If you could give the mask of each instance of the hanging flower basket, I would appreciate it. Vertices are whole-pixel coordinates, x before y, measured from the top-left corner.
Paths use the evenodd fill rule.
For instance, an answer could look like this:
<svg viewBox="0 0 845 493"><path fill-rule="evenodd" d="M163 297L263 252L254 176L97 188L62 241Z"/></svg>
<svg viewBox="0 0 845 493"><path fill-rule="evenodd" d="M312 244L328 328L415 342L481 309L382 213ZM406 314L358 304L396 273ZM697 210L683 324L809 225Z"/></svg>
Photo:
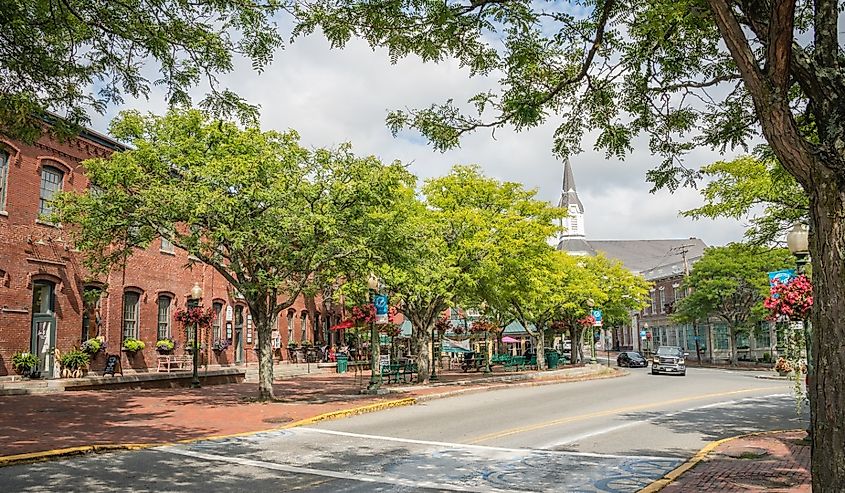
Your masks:
<svg viewBox="0 0 845 493"><path fill-rule="evenodd" d="M811 281L804 274L791 279L787 283L782 283L776 280L771 289L771 295L764 300L764 306L769 312L769 320L783 319L792 320L802 320L806 319L813 306L813 287Z"/></svg>

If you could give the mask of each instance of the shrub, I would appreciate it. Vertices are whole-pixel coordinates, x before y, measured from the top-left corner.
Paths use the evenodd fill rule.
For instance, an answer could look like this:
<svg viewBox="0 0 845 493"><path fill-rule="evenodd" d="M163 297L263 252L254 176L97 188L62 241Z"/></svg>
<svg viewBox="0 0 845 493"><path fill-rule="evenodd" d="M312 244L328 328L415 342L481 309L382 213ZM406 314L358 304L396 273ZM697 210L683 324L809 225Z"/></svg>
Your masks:
<svg viewBox="0 0 845 493"><path fill-rule="evenodd" d="M29 372L36 368L39 362L38 356L29 352L16 352L12 358L12 365L17 372L22 373Z"/></svg>
<svg viewBox="0 0 845 493"><path fill-rule="evenodd" d="M762 362L765 363L771 363L772 361L772 357L770 353L768 352L764 352L762 356Z"/></svg>
<svg viewBox="0 0 845 493"><path fill-rule="evenodd" d="M60 364L63 369L75 370L83 368L90 362L90 357L89 353L79 349L74 348L62 354L60 360Z"/></svg>
<svg viewBox="0 0 845 493"><path fill-rule="evenodd" d="M123 346L122 344L123 349L129 352L136 352L145 349L145 343L139 339L133 338L128 338L123 341Z"/></svg>

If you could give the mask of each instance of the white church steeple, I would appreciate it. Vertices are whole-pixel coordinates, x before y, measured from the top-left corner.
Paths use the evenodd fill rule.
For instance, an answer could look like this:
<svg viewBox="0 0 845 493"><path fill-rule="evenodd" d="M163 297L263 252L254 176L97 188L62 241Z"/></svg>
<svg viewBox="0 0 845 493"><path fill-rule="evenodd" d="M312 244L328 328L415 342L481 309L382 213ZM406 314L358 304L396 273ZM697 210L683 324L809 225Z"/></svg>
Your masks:
<svg viewBox="0 0 845 493"><path fill-rule="evenodd" d="M561 226L565 229L561 234L561 242L573 238L585 238L584 208L578 196L575 182L570 161L566 158L564 164L563 182L561 196L558 206L567 210L569 215L561 220Z"/></svg>

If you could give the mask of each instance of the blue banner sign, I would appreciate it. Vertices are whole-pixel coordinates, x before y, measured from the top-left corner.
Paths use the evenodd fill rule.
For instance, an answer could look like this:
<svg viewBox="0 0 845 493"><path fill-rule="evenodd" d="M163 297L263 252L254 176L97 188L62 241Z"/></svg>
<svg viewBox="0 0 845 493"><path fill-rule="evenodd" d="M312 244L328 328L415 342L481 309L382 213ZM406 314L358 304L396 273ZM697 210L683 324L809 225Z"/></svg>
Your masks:
<svg viewBox="0 0 845 493"><path fill-rule="evenodd" d="M591 314L595 321L594 320L593 326L595 326L599 327L603 325L603 315L601 310L592 310Z"/></svg>
<svg viewBox="0 0 845 493"><path fill-rule="evenodd" d="M795 276L796 272L794 269L785 269L768 273L770 284L773 287L777 283L785 284L789 282Z"/></svg>

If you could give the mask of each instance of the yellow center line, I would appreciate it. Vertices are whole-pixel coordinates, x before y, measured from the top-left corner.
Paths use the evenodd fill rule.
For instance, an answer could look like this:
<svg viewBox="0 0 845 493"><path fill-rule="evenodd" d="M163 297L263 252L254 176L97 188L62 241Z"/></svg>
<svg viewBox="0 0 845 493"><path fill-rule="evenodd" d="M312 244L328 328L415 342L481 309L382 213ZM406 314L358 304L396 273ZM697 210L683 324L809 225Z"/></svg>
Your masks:
<svg viewBox="0 0 845 493"><path fill-rule="evenodd" d="M761 391L764 390L773 390L773 387L759 387L734 391L706 394L657 402L652 402L639 405L623 407L563 418L556 419L531 425L522 426L498 432L482 435L474 438L467 442L469 444L475 444L495 439L536 430L548 427L580 421L598 417L603 417L618 414L699 400Z"/></svg>

